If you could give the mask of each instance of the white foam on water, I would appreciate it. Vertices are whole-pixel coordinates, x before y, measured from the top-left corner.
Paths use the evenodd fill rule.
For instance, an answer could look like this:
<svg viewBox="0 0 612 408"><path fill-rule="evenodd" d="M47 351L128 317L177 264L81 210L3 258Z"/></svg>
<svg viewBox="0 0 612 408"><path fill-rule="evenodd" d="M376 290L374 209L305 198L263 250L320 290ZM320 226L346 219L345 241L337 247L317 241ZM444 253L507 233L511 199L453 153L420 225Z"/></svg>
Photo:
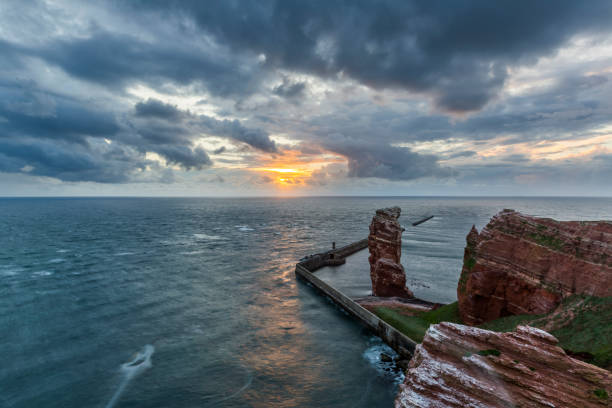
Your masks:
<svg viewBox="0 0 612 408"><path fill-rule="evenodd" d="M193 235L196 239L201 240L220 240L224 238L216 235L210 235L203 233L194 233Z"/></svg>
<svg viewBox="0 0 612 408"><path fill-rule="evenodd" d="M232 394L228 396L222 398L214 402L217 404L224 401L234 398L238 396L251 386L253 380L253 376L251 372L245 366L241 365L241 366L245 371L247 374L247 380L243 386L238 390Z"/></svg>
<svg viewBox="0 0 612 408"><path fill-rule="evenodd" d="M41 271L33 272L32 275L37 276L49 276L53 274L54 273L53 271L43 270Z"/></svg>
<svg viewBox="0 0 612 408"><path fill-rule="evenodd" d="M132 252L118 252L120 253L115 253L114 256L124 256L133 255L136 253Z"/></svg>
<svg viewBox="0 0 612 408"><path fill-rule="evenodd" d="M179 254L184 255L195 255L200 254L204 252L203 250L196 250L194 251L187 251L179 252Z"/></svg>
<svg viewBox="0 0 612 408"><path fill-rule="evenodd" d="M0 265L0 276L14 276L23 271L24 269L20 267L17 267L13 265Z"/></svg>
<svg viewBox="0 0 612 408"><path fill-rule="evenodd" d="M110 408L114 407L129 383L137 376L152 366L151 358L155 350L153 345L145 345L141 351L136 354L132 360L125 363L120 366L120 371L123 375L123 379L112 398L107 404L105 408Z"/></svg>
<svg viewBox="0 0 612 408"><path fill-rule="evenodd" d="M239 225L235 226L239 231L244 232L253 231L254 229L249 227L248 225Z"/></svg>
<svg viewBox="0 0 612 408"><path fill-rule="evenodd" d="M52 264L56 263L60 263L65 261L65 259L61 258L55 258L50 260L47 262Z"/></svg>
<svg viewBox="0 0 612 408"><path fill-rule="evenodd" d="M404 374L402 370L394 371L395 365L393 362L385 362L381 360L381 353L387 354L393 358L397 358L397 353L386 344L382 342L382 340L378 338L373 338L370 342L371 345L364 351L363 355L364 359L372 365L381 376L393 378L394 383L398 384L404 381Z"/></svg>
<svg viewBox="0 0 612 408"><path fill-rule="evenodd" d="M55 252L60 253L65 253L69 251L70 250L64 249L60 249Z"/></svg>

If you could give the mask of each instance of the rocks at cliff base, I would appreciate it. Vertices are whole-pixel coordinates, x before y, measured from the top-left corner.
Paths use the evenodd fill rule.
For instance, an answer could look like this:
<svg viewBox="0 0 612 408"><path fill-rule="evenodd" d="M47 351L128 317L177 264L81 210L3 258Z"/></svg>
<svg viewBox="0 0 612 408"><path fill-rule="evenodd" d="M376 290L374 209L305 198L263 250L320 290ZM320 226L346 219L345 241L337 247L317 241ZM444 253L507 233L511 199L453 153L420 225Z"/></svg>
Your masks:
<svg viewBox="0 0 612 408"><path fill-rule="evenodd" d="M512 315L549 313L566 297L573 294L582 294L601 297L612 296L612 222L556 221L552 219L527 216L511 210L505 210L494 216L480 233L473 227L467 237L463 267L457 292L461 319L467 324L476 325L501 317Z"/></svg>
<svg viewBox="0 0 612 408"><path fill-rule="evenodd" d="M404 269L400 262L401 252L401 237L403 229L398 221L401 211L399 207L394 207L390 208L382 209L377 210L370 225L370 233L368 239L370 271L370 275L372 280L372 293L375 296L386 297L413 297L412 293L406 286L406 278Z"/></svg>
<svg viewBox="0 0 612 408"><path fill-rule="evenodd" d="M396 408L419 408L430 407L441 408L488 407L492 408L523 407L553 407L584 408L612 406L612 373L603 369L569 357L557 344L557 339L542 330L526 326L519 326L515 332L499 333L452 323L440 323L429 328L422 343L418 345L406 373L406 378L395 401Z"/></svg>

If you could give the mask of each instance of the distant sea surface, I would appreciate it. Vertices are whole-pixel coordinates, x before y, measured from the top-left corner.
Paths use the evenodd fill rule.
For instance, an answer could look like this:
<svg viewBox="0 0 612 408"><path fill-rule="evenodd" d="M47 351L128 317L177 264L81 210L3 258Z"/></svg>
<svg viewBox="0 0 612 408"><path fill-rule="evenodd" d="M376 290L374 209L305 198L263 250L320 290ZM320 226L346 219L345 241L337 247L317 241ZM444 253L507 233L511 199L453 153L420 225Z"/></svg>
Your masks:
<svg viewBox="0 0 612 408"><path fill-rule="evenodd" d="M304 283L295 280L294 265L303 256L329 249L334 240L339 246L367 237L369 223L376 208L397 205L403 209L401 220L405 228L402 255L410 286L419 297L438 302L454 302L466 235L474 223L480 230L496 212L508 207L533 215L565 219L612 219L612 199L580 198L336 198L260 199L111 198L41 199L0 199L0 407L102 407L391 407L401 377L379 360L380 351L389 351L384 344ZM428 214L435 218L415 228L408 223Z"/></svg>

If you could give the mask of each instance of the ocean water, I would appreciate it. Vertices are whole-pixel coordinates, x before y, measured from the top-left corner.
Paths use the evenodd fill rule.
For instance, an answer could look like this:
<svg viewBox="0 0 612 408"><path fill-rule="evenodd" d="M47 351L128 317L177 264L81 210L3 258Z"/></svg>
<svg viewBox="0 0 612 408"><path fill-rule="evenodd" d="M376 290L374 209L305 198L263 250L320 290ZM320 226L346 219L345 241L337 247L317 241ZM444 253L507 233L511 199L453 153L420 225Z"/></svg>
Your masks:
<svg viewBox="0 0 612 408"><path fill-rule="evenodd" d="M42 199L0 199L0 407L390 407L401 377L378 359L387 347L306 284L295 280L294 265L300 257L330 248L334 240L339 246L367 237L369 223L376 208L399 204L406 229L403 238L403 260L411 287L419 297L438 302L454 301L466 234L474 223L480 229L492 215L506 207L532 214L563 219L612 219L612 199L544 198L356 198L252 199L120 198ZM407 224L427 214L435 218L415 228ZM353 288L358 294L368 290L362 283Z"/></svg>

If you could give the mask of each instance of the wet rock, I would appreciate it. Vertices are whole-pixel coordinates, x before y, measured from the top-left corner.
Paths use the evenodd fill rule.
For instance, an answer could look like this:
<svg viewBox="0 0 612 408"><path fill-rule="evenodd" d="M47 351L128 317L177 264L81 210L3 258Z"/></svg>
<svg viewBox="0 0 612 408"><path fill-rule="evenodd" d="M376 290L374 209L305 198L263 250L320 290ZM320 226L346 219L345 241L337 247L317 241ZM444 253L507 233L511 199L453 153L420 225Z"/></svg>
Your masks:
<svg viewBox="0 0 612 408"><path fill-rule="evenodd" d="M612 393L612 373L603 369L569 357L557 344L557 339L542 330L526 326L519 326L515 332L499 333L452 323L440 323L429 328L423 341L416 349L395 402L397 408L411 408L434 407L439 408L488 407L492 408L521 407L551 407L590 408L611 406L611 400L605 398Z"/></svg>
<svg viewBox="0 0 612 408"><path fill-rule="evenodd" d="M406 278L404 269L400 262L401 252L401 237L403 229L398 221L401 211L399 207L391 207L393 208L379 209L374 216L370 225L370 234L368 238L370 273L372 281L372 292L374 296L387 297L401 297L406 298L413 297L412 293L406 286Z"/></svg>
<svg viewBox="0 0 612 408"><path fill-rule="evenodd" d="M404 371L408 369L410 362L410 360L406 359L401 359L397 361L396 364L398 368Z"/></svg>
<svg viewBox="0 0 612 408"><path fill-rule="evenodd" d="M380 358L382 362L392 362L393 360L393 358L387 354L385 353L380 353Z"/></svg>
<svg viewBox="0 0 612 408"><path fill-rule="evenodd" d="M475 325L508 315L549 313L566 297L573 294L583 294L603 297L612 295L612 222L605 221L593 222L571 221L562 222L551 219L527 216L511 210L504 210L495 216L479 234L474 226L467 237L463 267L458 287L459 311L464 323Z"/></svg>

